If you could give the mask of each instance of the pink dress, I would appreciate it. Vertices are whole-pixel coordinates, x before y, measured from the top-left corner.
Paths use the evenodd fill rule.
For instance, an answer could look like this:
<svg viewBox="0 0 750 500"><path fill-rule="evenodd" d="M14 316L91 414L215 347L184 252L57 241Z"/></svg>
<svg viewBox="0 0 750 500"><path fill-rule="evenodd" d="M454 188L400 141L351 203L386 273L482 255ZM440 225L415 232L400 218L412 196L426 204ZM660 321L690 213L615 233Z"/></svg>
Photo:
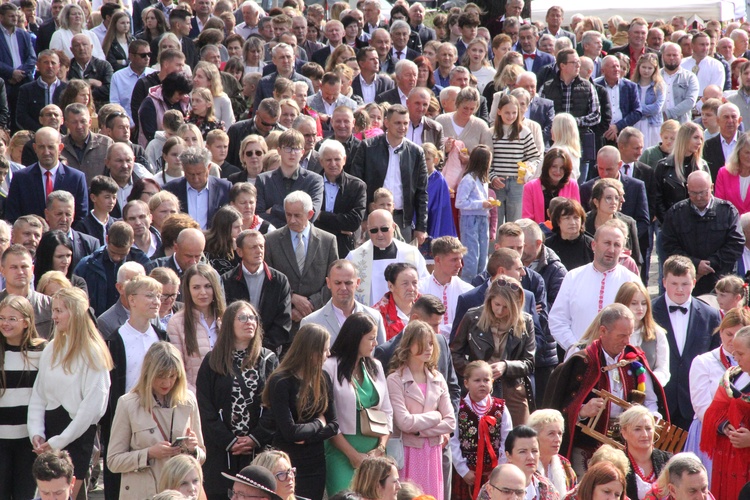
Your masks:
<svg viewBox="0 0 750 500"><path fill-rule="evenodd" d="M442 469L442 448L440 445L430 446L429 440L425 439L422 448L413 448L408 446L404 446L404 468L399 473L400 478L410 480L420 486L426 495L432 496L437 500L444 500L443 492L444 488ZM421 382L418 386L423 395L426 395L426 384Z"/></svg>

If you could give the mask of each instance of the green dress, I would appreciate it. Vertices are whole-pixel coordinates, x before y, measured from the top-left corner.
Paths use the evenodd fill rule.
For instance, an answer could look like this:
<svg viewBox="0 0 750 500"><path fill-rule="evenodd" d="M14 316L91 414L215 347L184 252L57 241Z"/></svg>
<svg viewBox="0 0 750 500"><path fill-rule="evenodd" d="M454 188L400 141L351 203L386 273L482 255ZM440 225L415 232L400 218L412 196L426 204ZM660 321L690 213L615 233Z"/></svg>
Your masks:
<svg viewBox="0 0 750 500"><path fill-rule="evenodd" d="M353 477L354 471L348 458L330 440L325 442L327 472L326 477L326 491L329 498L342 490L349 489ZM365 368L361 365L364 375L361 387L354 378L352 381L354 388L358 393L359 403L367 409L375 406L379 403L379 396L373 383ZM354 449L361 453L366 453L378 447L379 438L363 436L360 429L359 414L357 414L356 422L357 434L353 435L342 434L343 436Z"/></svg>

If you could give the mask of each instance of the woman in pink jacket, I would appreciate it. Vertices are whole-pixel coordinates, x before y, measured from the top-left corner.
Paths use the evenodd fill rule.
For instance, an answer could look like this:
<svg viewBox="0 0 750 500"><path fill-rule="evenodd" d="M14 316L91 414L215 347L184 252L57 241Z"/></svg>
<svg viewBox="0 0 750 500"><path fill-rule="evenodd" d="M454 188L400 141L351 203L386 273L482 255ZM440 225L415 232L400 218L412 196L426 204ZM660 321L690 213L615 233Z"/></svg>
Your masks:
<svg viewBox="0 0 750 500"><path fill-rule="evenodd" d="M548 219L547 212L551 198L560 196L580 202L579 188L577 182L571 178L572 164L570 156L562 149L553 147L545 155L542 166L540 177L529 182L524 186L522 210L522 216L533 220L538 223L543 223Z"/></svg>
<svg viewBox="0 0 750 500"><path fill-rule="evenodd" d="M714 193L716 197L730 202L735 206L740 215L750 211L750 169L750 136L747 134L739 134L736 145L732 153L727 160L725 166L719 169L716 180Z"/></svg>
<svg viewBox="0 0 750 500"><path fill-rule="evenodd" d="M187 269L184 275L182 285L182 295L184 302L184 308L175 314L170 320L167 327L167 331L171 343L179 349L184 361L189 390L196 392L196 378L203 359L216 343L221 320L225 310L225 303L223 291L217 274L213 268L206 264L196 264Z"/></svg>
<svg viewBox="0 0 750 500"><path fill-rule="evenodd" d="M393 411L394 436L401 434L404 448L404 467L400 472L401 477L417 483L427 495L431 495L437 500L444 500L442 466L442 448L455 428L455 418L446 381L436 369L439 351L434 331L426 322L414 320L409 323L391 361L392 372L387 379L388 389Z"/></svg>

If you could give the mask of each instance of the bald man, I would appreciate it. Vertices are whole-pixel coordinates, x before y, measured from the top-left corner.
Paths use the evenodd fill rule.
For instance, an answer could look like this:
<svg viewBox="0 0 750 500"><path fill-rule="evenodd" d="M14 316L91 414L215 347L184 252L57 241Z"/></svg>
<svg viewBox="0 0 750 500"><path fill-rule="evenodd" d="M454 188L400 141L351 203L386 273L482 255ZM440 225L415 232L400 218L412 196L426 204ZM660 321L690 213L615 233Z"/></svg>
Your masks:
<svg viewBox="0 0 750 500"><path fill-rule="evenodd" d="M85 80L91 87L93 97L97 105L97 110L100 106L109 102L110 85L114 69L101 53L101 47L95 47L91 37L85 34L79 34L72 37L70 50L73 54L67 80L78 79Z"/></svg>
<svg viewBox="0 0 750 500"><path fill-rule="evenodd" d="M406 138L420 146L424 143L431 143L441 149L444 141L442 125L438 123L434 120L426 116L427 111L430 103L431 93L429 90L423 87L415 87L409 93L407 99L407 108L409 112L409 123Z"/></svg>
<svg viewBox="0 0 750 500"><path fill-rule="evenodd" d="M520 468L513 464L505 463L497 466L492 472L487 483L484 487L489 496L490 500L505 500L511 494L515 495L515 498L520 498L526 496L526 476Z"/></svg>
<svg viewBox="0 0 750 500"><path fill-rule="evenodd" d="M88 192L85 175L80 171L69 167L60 162L59 157L63 147L61 134L52 127L42 127L36 133L33 148L38 158L38 162L13 174L6 203L6 215L5 219L12 223L20 216L33 214L44 217L47 195L53 191L60 190L70 192L75 199L74 221L82 219L88 212Z"/></svg>
<svg viewBox="0 0 750 500"><path fill-rule="evenodd" d="M688 198L673 205L666 214L662 228L662 242L665 255L685 255L691 259L696 269L697 282L693 291L694 296L710 293L721 276L732 273L737 259L742 255L745 239L739 223L739 213L733 204L713 196L710 174L704 171L695 171L688 176L687 183Z"/></svg>
<svg viewBox="0 0 750 500"><path fill-rule="evenodd" d="M189 267L200 262L203 257L206 242L204 234L201 230L193 228L187 228L182 230L178 236L174 246L174 254L166 257L162 257L151 262L147 269L149 273L153 268L160 267L166 267L171 269L176 272L180 278Z"/></svg>
<svg viewBox="0 0 750 500"><path fill-rule="evenodd" d="M424 259L416 247L394 239L395 224L390 211L378 209L372 212L368 218L368 230L370 234L370 240L350 252L346 258L354 263L361 281L355 292L355 297L358 302L371 306L378 302L389 290L384 275L385 268L391 263L400 262L411 263L417 268L420 280L429 276Z"/></svg>

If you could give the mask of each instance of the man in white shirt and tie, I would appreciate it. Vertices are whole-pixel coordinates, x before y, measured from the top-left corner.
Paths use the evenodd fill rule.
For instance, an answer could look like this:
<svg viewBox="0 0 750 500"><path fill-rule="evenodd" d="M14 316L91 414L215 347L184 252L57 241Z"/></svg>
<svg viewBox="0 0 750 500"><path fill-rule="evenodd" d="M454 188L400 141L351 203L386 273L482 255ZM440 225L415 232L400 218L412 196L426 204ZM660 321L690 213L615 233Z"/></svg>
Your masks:
<svg viewBox="0 0 750 500"><path fill-rule="evenodd" d="M680 255L674 255L666 260L663 269L665 294L658 297L652 303L653 317L660 326L665 329L670 349L670 366L671 380L664 386L671 422L684 429L690 427L694 414L688 385L690 365L695 357L717 347L720 343L720 338L713 333L720 323L719 311L696 299L691 296L695 284L696 271L691 259Z"/></svg>

